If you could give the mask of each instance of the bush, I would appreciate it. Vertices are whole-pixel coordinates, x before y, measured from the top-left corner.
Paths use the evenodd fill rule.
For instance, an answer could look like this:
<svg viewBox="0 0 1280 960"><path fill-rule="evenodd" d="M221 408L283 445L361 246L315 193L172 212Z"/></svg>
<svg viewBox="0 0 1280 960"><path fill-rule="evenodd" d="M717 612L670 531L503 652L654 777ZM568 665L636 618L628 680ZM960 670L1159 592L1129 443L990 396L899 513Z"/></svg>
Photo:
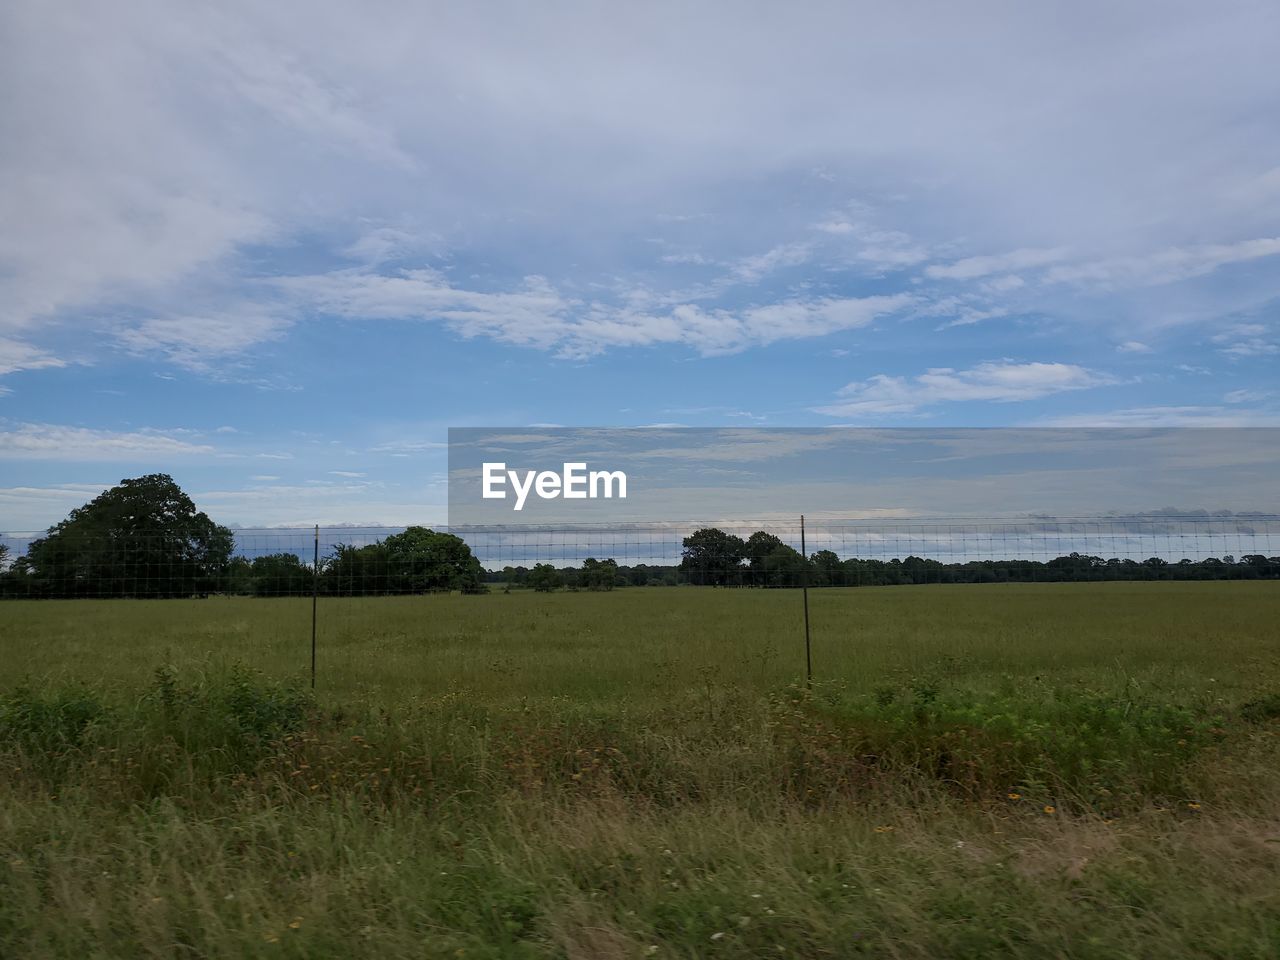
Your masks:
<svg viewBox="0 0 1280 960"><path fill-rule="evenodd" d="M14 741L27 749L53 753L77 746L82 742L89 727L105 715L105 708L91 692L82 688L38 694L24 685L0 697L0 738Z"/></svg>

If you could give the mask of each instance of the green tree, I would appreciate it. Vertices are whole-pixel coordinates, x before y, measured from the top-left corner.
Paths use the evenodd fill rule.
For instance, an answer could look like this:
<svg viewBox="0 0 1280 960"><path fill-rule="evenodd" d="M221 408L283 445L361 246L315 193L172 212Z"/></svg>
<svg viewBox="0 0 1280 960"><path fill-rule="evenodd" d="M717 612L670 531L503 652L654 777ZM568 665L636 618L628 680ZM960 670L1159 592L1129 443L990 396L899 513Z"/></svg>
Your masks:
<svg viewBox="0 0 1280 960"><path fill-rule="evenodd" d="M683 539L683 550L680 568L690 583L697 585L724 585L740 583L742 561L746 553L746 546L742 539L715 528L703 528Z"/></svg>
<svg viewBox="0 0 1280 960"><path fill-rule="evenodd" d="M611 591L619 581L617 562L612 559L599 561L594 558L587 558L583 564L579 578L580 585L590 590L602 591Z"/></svg>
<svg viewBox="0 0 1280 960"><path fill-rule="evenodd" d="M808 562L797 550L785 544L779 544L761 562L762 584L773 587L796 587L804 585Z"/></svg>
<svg viewBox="0 0 1280 960"><path fill-rule="evenodd" d="M333 555L327 559L322 572L322 585L326 593L342 596L375 595L457 591L465 593L484 593L484 571L466 543L457 536L413 525L403 532L364 546L337 544Z"/></svg>
<svg viewBox="0 0 1280 960"><path fill-rule="evenodd" d="M412 525L402 533L387 537L383 542L390 567L389 578L393 593L445 592L456 590L466 593L483 593L483 569L467 544L458 536Z"/></svg>
<svg viewBox="0 0 1280 960"><path fill-rule="evenodd" d="M528 585L538 592L553 592L563 584L563 579L558 570L550 564L540 563L534 566L530 572L527 581Z"/></svg>
<svg viewBox="0 0 1280 960"><path fill-rule="evenodd" d="M253 593L258 596L296 596L310 594L313 587L312 570L295 554L286 552L257 557L251 562L250 571Z"/></svg>
<svg viewBox="0 0 1280 960"><path fill-rule="evenodd" d="M829 549L825 549L815 552L811 559L814 573L813 580L814 585L823 586L845 586L845 569L838 555Z"/></svg>
<svg viewBox="0 0 1280 960"><path fill-rule="evenodd" d="M776 536L763 531L756 531L745 542L745 556L749 569L748 583L757 586L779 585L769 582L766 559L779 548L784 546L783 541Z"/></svg>
<svg viewBox="0 0 1280 960"><path fill-rule="evenodd" d="M20 563L34 594L53 597L181 597L215 590L229 561L233 545L232 531L213 522L168 475L155 474L123 481L71 513L66 520L49 529L45 537L32 541Z"/></svg>
<svg viewBox="0 0 1280 960"><path fill-rule="evenodd" d="M381 541L361 546L339 543L335 545L333 555L322 559L321 590L326 594L340 596L357 596L382 595L392 592L389 574L388 550Z"/></svg>

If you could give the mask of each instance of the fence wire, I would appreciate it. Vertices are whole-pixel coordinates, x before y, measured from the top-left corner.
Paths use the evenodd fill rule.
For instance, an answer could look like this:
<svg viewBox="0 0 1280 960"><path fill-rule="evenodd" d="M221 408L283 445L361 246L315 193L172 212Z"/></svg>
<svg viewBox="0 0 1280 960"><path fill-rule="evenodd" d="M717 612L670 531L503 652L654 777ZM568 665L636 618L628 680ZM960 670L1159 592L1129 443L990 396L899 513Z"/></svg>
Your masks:
<svg viewBox="0 0 1280 960"><path fill-rule="evenodd" d="M806 520L746 522L480 526L429 529L420 527L341 527L232 529L226 543L198 541L168 532L140 531L102 536L59 537L20 533L1 536L0 595L7 598L171 598L217 595L350 597L525 589L544 591L698 586L760 588L885 586L907 584L1148 580L1280 579L1280 515L1228 516L1162 516L998 519Z"/></svg>

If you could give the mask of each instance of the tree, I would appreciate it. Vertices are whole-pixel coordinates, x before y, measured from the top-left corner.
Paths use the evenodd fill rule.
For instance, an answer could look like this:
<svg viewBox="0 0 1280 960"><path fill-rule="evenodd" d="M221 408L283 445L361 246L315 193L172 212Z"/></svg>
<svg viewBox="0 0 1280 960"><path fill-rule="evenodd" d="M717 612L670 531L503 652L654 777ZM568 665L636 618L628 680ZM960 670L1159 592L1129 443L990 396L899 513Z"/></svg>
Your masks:
<svg viewBox="0 0 1280 960"><path fill-rule="evenodd" d="M559 572L551 564L539 563L534 566L528 576L527 582L536 592L553 592L563 584L563 580Z"/></svg>
<svg viewBox="0 0 1280 960"><path fill-rule="evenodd" d="M389 577L392 593L446 592L456 590L466 593L483 593L483 570L467 544L458 536L412 525L402 533L387 537L383 542L390 566Z"/></svg>
<svg viewBox="0 0 1280 960"><path fill-rule="evenodd" d="M251 562L250 571L253 593L257 596L278 597L310 594L313 586L312 570L295 554L286 552L257 557Z"/></svg>
<svg viewBox="0 0 1280 960"><path fill-rule="evenodd" d="M776 536L763 531L757 531L748 538L745 545L745 557L748 563L750 572L749 581L753 586L762 586L775 585L770 583L766 567L766 559L779 548L784 546L783 541Z"/></svg>
<svg viewBox="0 0 1280 960"><path fill-rule="evenodd" d="M7 544L0 543L0 596L5 596L18 592L17 574L11 570L9 562L10 549Z"/></svg>
<svg viewBox="0 0 1280 960"><path fill-rule="evenodd" d="M804 584L808 561L795 549L785 544L779 544L761 561L762 585L774 587L798 587Z"/></svg>
<svg viewBox="0 0 1280 960"><path fill-rule="evenodd" d="M382 595L390 592L388 577L388 551L380 541L362 546L341 543L335 544L333 555L322 560L321 587L323 593L340 596L357 596Z"/></svg>
<svg viewBox="0 0 1280 960"><path fill-rule="evenodd" d="M598 561L594 558L587 558L583 564L579 579L581 585L590 590L612 590L618 581L618 567L616 561L609 559Z"/></svg>
<svg viewBox="0 0 1280 960"><path fill-rule="evenodd" d="M457 536L413 525L403 532L364 546L337 544L322 573L325 592L342 596L375 595L457 591L465 593L483 593L484 571L466 543Z"/></svg>
<svg viewBox="0 0 1280 960"><path fill-rule="evenodd" d="M125 480L71 513L66 520L49 529L45 537L32 541L20 563L34 595L54 597L177 597L209 592L216 587L232 553L233 537L229 529L214 523L167 474L156 474Z"/></svg>
<svg viewBox="0 0 1280 960"><path fill-rule="evenodd" d="M715 528L704 528L683 539L683 552L680 567L690 582L696 585L721 585L740 583L741 564L746 552L746 545L740 538Z"/></svg>
<svg viewBox="0 0 1280 960"><path fill-rule="evenodd" d="M811 559L814 571L814 584L822 586L843 586L845 582L845 571L839 556L828 548L814 553Z"/></svg>

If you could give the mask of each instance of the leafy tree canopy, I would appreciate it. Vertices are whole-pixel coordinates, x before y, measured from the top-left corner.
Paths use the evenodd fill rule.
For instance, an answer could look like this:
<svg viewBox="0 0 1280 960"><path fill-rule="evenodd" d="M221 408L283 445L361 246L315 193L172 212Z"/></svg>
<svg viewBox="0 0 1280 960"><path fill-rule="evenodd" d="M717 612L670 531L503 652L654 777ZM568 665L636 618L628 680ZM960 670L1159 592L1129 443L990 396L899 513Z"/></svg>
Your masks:
<svg viewBox="0 0 1280 960"><path fill-rule="evenodd" d="M741 564L746 554L746 545L741 538L715 528L702 528L684 539L681 567L691 583L698 585L725 585L739 582Z"/></svg>
<svg viewBox="0 0 1280 960"><path fill-rule="evenodd" d="M27 578L32 593L45 596L162 597L187 596L215 589L232 553L232 531L211 521L169 475L154 474L123 481L79 508L30 545L18 571Z"/></svg>

